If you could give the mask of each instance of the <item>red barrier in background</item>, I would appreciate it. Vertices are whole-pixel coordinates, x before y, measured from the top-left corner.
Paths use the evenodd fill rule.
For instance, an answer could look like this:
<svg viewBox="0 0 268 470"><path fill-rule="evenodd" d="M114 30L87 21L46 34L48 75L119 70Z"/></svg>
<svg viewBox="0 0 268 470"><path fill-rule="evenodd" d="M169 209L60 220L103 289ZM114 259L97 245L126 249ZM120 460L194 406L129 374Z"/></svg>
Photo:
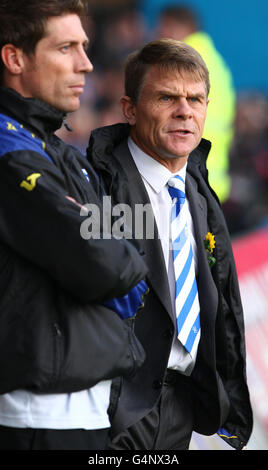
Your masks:
<svg viewBox="0 0 268 470"><path fill-rule="evenodd" d="M254 416L254 426L252 435L248 444L248 449L253 450L268 450L268 229L262 230L243 236L232 242L244 312L247 355L247 376ZM216 435L210 436L204 436L197 433L193 433L190 448L192 450L231 450L231 447Z"/></svg>
<svg viewBox="0 0 268 470"><path fill-rule="evenodd" d="M265 229L246 236L237 240L232 243L238 276L241 278L247 274L255 272L266 263L268 262L268 229Z"/></svg>
<svg viewBox="0 0 268 470"><path fill-rule="evenodd" d="M264 229L246 236L233 242L233 249L237 269L244 312L246 337L247 359L247 368L248 380L252 404L255 413L268 435L268 230Z"/></svg>
<svg viewBox="0 0 268 470"><path fill-rule="evenodd" d="M268 229L257 231L248 235L243 236L232 242L244 312L247 355L247 376L254 416L254 425L253 432L248 445L249 450L268 450ZM231 450L232 448L216 435L210 436L204 436L197 433L193 433L190 448L192 450Z"/></svg>

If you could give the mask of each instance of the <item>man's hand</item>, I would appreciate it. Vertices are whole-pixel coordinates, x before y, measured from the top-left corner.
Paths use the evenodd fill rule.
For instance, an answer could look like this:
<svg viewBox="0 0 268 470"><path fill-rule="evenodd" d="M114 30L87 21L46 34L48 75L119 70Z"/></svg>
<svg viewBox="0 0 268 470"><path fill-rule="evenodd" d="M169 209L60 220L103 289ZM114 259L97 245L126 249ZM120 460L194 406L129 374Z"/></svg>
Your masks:
<svg viewBox="0 0 268 470"><path fill-rule="evenodd" d="M104 305L116 312L122 319L132 318L133 319L137 313L139 309L141 309L144 305L145 297L148 293L149 289L145 281L140 281L127 295L118 298L112 299L104 303Z"/></svg>

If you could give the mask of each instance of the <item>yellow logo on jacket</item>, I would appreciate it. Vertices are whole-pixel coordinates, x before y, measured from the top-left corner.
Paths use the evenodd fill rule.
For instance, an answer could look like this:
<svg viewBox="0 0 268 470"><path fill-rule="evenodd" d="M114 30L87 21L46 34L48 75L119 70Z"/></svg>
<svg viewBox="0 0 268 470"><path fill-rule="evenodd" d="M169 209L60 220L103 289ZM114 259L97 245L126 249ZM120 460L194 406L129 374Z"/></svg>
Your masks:
<svg viewBox="0 0 268 470"><path fill-rule="evenodd" d="M12 123L8 122L7 123L7 130L12 131L10 130L17 131L17 129Z"/></svg>
<svg viewBox="0 0 268 470"><path fill-rule="evenodd" d="M40 178L41 174L39 173L34 173L30 175L27 178L21 182L20 186L28 191L32 191L36 186L38 178Z"/></svg>

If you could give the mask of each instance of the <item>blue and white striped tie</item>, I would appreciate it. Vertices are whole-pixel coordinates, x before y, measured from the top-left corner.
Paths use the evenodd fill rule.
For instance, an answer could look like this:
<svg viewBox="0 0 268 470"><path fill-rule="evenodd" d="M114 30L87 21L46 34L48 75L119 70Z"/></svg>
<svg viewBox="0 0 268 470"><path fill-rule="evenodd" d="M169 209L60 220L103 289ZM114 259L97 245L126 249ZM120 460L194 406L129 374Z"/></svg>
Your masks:
<svg viewBox="0 0 268 470"><path fill-rule="evenodd" d="M175 303L177 322L177 334L178 338L188 352L193 356L195 356L200 337L200 310L197 285L196 280L195 273L193 252L188 232L186 215L185 192L185 184L182 178L178 175L169 179L168 184L168 190L173 202L171 217L171 227L172 247L176 285L176 298Z"/></svg>

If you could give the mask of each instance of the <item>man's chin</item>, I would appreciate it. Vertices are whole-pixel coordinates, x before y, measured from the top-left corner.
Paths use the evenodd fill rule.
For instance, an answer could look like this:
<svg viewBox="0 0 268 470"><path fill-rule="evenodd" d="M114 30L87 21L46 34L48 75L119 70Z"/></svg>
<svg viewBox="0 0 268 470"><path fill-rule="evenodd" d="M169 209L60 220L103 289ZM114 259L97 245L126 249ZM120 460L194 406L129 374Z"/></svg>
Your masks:
<svg viewBox="0 0 268 470"><path fill-rule="evenodd" d="M166 150L163 154L163 156L167 159L173 160L171 159L185 158L189 156L189 153L193 150L189 150L189 148L180 148L182 147L178 148L166 149Z"/></svg>
<svg viewBox="0 0 268 470"><path fill-rule="evenodd" d="M77 96L77 98L74 98L71 100L66 99L66 101L59 103L58 102L58 106L55 106L56 108L65 113L70 113L74 112L78 110L80 106L80 100Z"/></svg>
<svg viewBox="0 0 268 470"><path fill-rule="evenodd" d="M179 140L175 139L171 142L167 142L166 149L167 154L169 154L171 159L172 158L184 157L188 156L197 145L193 138L189 136Z"/></svg>

